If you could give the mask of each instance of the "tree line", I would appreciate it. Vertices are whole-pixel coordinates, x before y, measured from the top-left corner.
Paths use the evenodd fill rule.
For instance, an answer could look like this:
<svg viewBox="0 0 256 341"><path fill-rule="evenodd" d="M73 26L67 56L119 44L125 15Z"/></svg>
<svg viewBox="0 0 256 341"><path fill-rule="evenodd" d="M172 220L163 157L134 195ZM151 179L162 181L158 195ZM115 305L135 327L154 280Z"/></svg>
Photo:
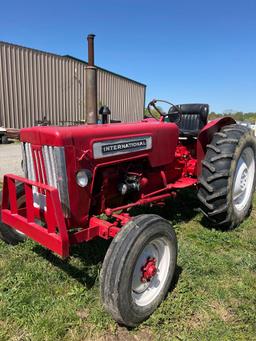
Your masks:
<svg viewBox="0 0 256 341"><path fill-rule="evenodd" d="M246 112L248 113L240 112L236 112L230 111L232 112L226 112L221 114L219 113L211 112L209 115L209 120L211 120L225 116L229 116L233 117L236 121L244 121L249 122L255 124L256 122L256 112Z"/></svg>

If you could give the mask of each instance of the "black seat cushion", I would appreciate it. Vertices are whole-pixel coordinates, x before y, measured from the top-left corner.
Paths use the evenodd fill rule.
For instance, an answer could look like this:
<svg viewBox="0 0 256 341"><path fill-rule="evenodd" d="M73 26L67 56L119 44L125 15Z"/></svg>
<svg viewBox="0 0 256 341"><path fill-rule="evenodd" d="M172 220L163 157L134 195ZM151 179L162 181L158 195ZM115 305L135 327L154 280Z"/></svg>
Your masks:
<svg viewBox="0 0 256 341"><path fill-rule="evenodd" d="M184 136L186 137L190 136L192 137L196 137L201 129L206 125L209 111L209 105L207 104L181 104L176 106L180 108L181 114L181 118L179 123L177 123L180 129L180 136ZM171 107L168 114L172 115L171 114L171 113L177 111L177 110L174 106L172 107Z"/></svg>

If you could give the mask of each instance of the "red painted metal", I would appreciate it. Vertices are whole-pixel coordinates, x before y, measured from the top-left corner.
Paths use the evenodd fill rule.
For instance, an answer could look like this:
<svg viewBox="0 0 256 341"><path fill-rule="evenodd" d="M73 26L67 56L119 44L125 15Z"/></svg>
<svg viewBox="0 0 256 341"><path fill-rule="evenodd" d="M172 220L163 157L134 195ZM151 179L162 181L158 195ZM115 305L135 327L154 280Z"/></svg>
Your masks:
<svg viewBox="0 0 256 341"><path fill-rule="evenodd" d="M79 153L79 158L87 151L89 160L93 160L93 155L92 147L95 142L113 139L119 139L143 136L147 135L152 136L152 145L155 147L146 152L148 158L150 163L153 167L160 166L171 162L174 158L175 151L178 141L179 130L176 124L149 120L143 120L142 122L128 123L125 124L121 123L98 125L89 125L66 127L56 127L50 126L26 128L21 130L20 140L36 145L65 146L74 146ZM108 161L120 160L120 155L112 156L107 159L94 160L96 166ZM140 155L141 151L130 155L131 156ZM163 144L166 148L162 148ZM167 149L169 153L165 153ZM124 156L129 156L128 154Z"/></svg>
<svg viewBox="0 0 256 341"><path fill-rule="evenodd" d="M2 221L13 228L17 229L41 244L64 257L69 256L69 248L68 235L64 219L57 189L37 182L28 180L12 174L8 174L4 176L3 196L2 207ZM47 206L47 211L40 211L40 218L46 223L46 228L38 224L35 219L38 215L34 206L33 197L32 186L45 191ZM24 183L26 196L26 215L24 216L20 214L17 208L16 187L16 182Z"/></svg>
<svg viewBox="0 0 256 341"><path fill-rule="evenodd" d="M113 208L108 208L105 210L105 214L109 216L110 216L115 212L122 210L125 210L132 207L149 204L150 203L158 201L161 201L168 198L169 197L171 197L171 193L167 193L158 196L154 196L150 198L141 199L134 203L132 203L125 205Z"/></svg>
<svg viewBox="0 0 256 341"><path fill-rule="evenodd" d="M114 237L118 232L131 218L126 211L132 207L152 203L160 203L167 198L176 196L177 190L188 187L192 187L197 184L201 161L204 156L206 148L214 133L224 125L234 123L233 119L225 118L210 123L203 128L197 139L178 139L179 130L175 124L151 119L147 119L137 123L123 124L112 124L69 127L35 127L21 130L21 141L27 142L31 144L36 180L32 181L13 175L6 175L4 179L2 215L3 222L19 230L48 248L64 257L68 257L70 245L87 241L97 237L106 239ZM42 145L64 147L66 163L66 169L70 207L70 216L64 218L57 188L48 186L46 172L42 152ZM93 153L93 143L98 142L145 136L152 136L152 148L148 150L138 151L95 159ZM92 175L92 181L84 188L78 186L76 182L76 173L81 169L88 169ZM26 199L26 208L18 209L17 205L15 181L24 184ZM135 188L126 194L121 194L119 184L124 182L127 176L134 177ZM40 210L34 203L35 188L40 195L45 195L46 209ZM103 213L110 217L109 221L97 218L97 216Z"/></svg>
<svg viewBox="0 0 256 341"><path fill-rule="evenodd" d="M3 222L25 234L36 241L65 258L69 256L69 250L70 244L75 244L90 240L96 237L100 237L106 239L113 238L119 232L120 228L115 225L117 221L121 225L126 223L131 219L128 214L115 215L116 222L111 223L93 216L90 220L88 228L79 231L74 233L69 233L66 226L59 198L58 190L55 188L11 174L4 175L3 197L1 213ZM38 210L34 203L32 188L41 189L41 193L44 191L46 198L46 210ZM26 197L26 207L21 209L17 209L16 186L16 182L23 183Z"/></svg>
<svg viewBox="0 0 256 341"><path fill-rule="evenodd" d="M139 163L143 160L148 160L150 168L162 167L173 162L175 157L175 151L178 141L178 127L174 124L154 121L149 119L139 123L94 125L89 125L66 127L51 127L53 126L26 128L21 130L21 141L29 142L34 146L44 145L57 146L64 146L66 159L68 161L67 170L68 184L70 199L70 217L66 222L67 226L71 228L75 225L87 227L90 217L89 212L92 204L93 196L94 181L106 167L111 166L130 161L136 161ZM106 141L113 139L140 137L145 135L152 136L152 149L145 151L122 155L116 155L98 160L93 158L93 143L100 141ZM89 186L82 188L77 185L75 179L75 175L78 170L83 168L91 170L93 177L93 181ZM151 186L147 186L147 192L151 191ZM156 183L154 183L155 188L160 186ZM165 148L161 148L164 144Z"/></svg>
<svg viewBox="0 0 256 341"><path fill-rule="evenodd" d="M217 132L224 126L232 124L234 124L237 122L231 117L222 117L224 118L217 119L210 122L201 130L198 136L197 142L197 146L196 151L198 163L197 164L197 175L200 176L201 174L201 162L204 158L206 151L206 147L210 142L214 133Z"/></svg>
<svg viewBox="0 0 256 341"><path fill-rule="evenodd" d="M144 282L149 282L156 274L157 273L156 260L155 258L150 258L150 256L147 260L146 264L141 268L142 275L141 278L141 282L146 283Z"/></svg>
<svg viewBox="0 0 256 341"><path fill-rule="evenodd" d="M115 225L114 223L110 223L107 221L100 219L96 217L92 217L89 222L89 227L80 231L70 234L70 244L76 244L91 240L97 237L102 237L100 238L107 239L112 238L119 232L120 228L116 226Z"/></svg>
<svg viewBox="0 0 256 341"><path fill-rule="evenodd" d="M109 216L113 215L113 213L118 211L125 210L126 210L132 207L146 205L153 202L162 201L168 198L173 196L177 196L170 190L180 189L192 186L197 184L197 179L187 178L184 178L177 180L174 184L170 184L163 188L159 190L142 197L137 201L136 202L117 207L105 209L105 214ZM169 193L161 194L163 192L167 192ZM155 195L159 193L161 195Z"/></svg>

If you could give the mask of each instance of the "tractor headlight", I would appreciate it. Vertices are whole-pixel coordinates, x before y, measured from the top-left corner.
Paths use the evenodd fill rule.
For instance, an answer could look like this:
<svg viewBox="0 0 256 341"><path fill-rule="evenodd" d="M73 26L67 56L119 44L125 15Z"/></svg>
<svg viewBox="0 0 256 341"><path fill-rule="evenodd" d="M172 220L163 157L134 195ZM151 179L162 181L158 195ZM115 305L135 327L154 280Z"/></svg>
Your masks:
<svg viewBox="0 0 256 341"><path fill-rule="evenodd" d="M81 169L83 170L78 171L76 175L76 180L77 184L81 187L85 187L90 183L92 178L92 174L90 170L85 169Z"/></svg>

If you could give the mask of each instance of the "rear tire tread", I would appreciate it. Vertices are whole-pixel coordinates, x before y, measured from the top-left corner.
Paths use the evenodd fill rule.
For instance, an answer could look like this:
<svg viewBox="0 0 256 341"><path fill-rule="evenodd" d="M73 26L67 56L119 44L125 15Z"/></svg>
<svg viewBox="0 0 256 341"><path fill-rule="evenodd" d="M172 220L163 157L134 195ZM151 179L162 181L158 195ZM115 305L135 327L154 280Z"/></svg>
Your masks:
<svg viewBox="0 0 256 341"><path fill-rule="evenodd" d="M227 138L225 139L219 140L216 142L216 146L217 144L218 146L222 144L233 143L233 144L237 144L239 141L238 139L232 138Z"/></svg>
<svg viewBox="0 0 256 341"><path fill-rule="evenodd" d="M207 161L205 160L204 160L201 162L203 166L207 168L213 173L216 171L215 167Z"/></svg>
<svg viewBox="0 0 256 341"><path fill-rule="evenodd" d="M209 149L211 149L217 153L219 154L220 152L221 154L221 150L217 147L211 144L208 144L206 147Z"/></svg>
<svg viewBox="0 0 256 341"><path fill-rule="evenodd" d="M222 132L218 132L213 135L220 137L225 138L227 138L228 137L226 133Z"/></svg>
<svg viewBox="0 0 256 341"><path fill-rule="evenodd" d="M213 163L216 161L224 159L231 159L233 158L233 154L229 153L223 153L223 154L216 156L212 157L210 161Z"/></svg>
<svg viewBox="0 0 256 341"><path fill-rule="evenodd" d="M205 198L204 198L200 192L198 192L198 197L201 202L206 207L210 210L213 210L214 208L213 204L209 204Z"/></svg>
<svg viewBox="0 0 256 341"><path fill-rule="evenodd" d="M200 185L204 187L209 193L213 193L214 189L210 184L201 177L200 176L199 181Z"/></svg>
<svg viewBox="0 0 256 341"><path fill-rule="evenodd" d="M214 193L215 194L209 195L206 197L206 201L209 202L216 199L223 197L223 196L227 195L227 188L226 188L222 190Z"/></svg>
<svg viewBox="0 0 256 341"><path fill-rule="evenodd" d="M210 217L214 217L214 216L227 211L228 207L227 204L224 204L224 205L217 209L213 211L208 213L208 214Z"/></svg>
<svg viewBox="0 0 256 341"><path fill-rule="evenodd" d="M209 183L215 180L227 177L229 176L229 171L223 171L221 172L215 173L215 174L208 177L207 178L207 183Z"/></svg>
<svg viewBox="0 0 256 341"><path fill-rule="evenodd" d="M202 164L202 173L199 182L198 198L201 204L201 210L204 215L218 227L232 229L241 223L248 215L249 205L251 208L252 194L242 214L239 214L234 211L232 193L232 185L237 163L242 151L247 147L251 147L256 157L256 140L252 130L247 127L235 124L224 126L220 131L214 134L211 142L206 147L206 154ZM256 176L254 177L253 190L255 189ZM210 187L213 191L209 191Z"/></svg>

